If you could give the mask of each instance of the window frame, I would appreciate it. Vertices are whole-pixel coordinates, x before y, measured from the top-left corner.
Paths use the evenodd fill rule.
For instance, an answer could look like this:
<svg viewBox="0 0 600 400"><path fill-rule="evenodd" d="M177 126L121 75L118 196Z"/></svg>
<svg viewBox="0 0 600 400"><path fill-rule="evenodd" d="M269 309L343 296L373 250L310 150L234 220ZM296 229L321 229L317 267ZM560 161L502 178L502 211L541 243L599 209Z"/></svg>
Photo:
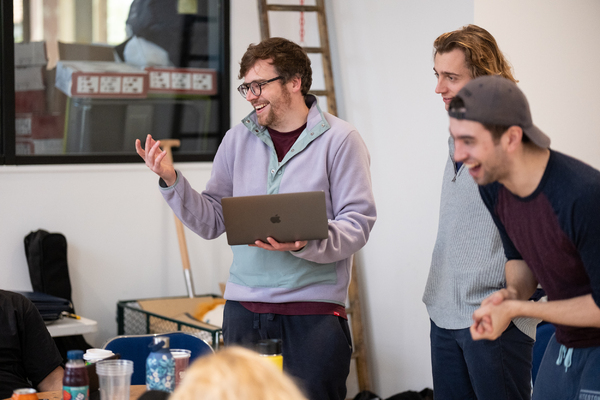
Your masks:
<svg viewBox="0 0 600 400"><path fill-rule="evenodd" d="M13 0L1 0L0 5L0 50L2 56L0 62L0 165L21 165L92 164L119 163L135 163L140 162L140 157L136 154L127 155L121 154L92 154L88 155L76 154L46 155L16 155L15 101L14 44ZM219 60L222 70L217 72L217 86L219 90L219 102L220 112L218 124L221 129L220 142L230 126L231 103L230 84L230 0L220 0L219 22L220 32L222 39ZM216 153L216 149L214 154L179 154L176 150L172 153L175 162L191 162L212 161Z"/></svg>

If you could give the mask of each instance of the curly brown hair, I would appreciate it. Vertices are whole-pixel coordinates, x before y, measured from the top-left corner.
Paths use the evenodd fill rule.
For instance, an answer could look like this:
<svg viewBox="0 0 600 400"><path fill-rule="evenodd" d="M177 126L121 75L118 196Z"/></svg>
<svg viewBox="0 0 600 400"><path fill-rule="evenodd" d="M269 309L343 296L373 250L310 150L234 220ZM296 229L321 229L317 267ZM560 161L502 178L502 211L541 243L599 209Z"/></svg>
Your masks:
<svg viewBox="0 0 600 400"><path fill-rule="evenodd" d="M258 60L269 60L274 67L278 75L282 77L282 82L285 83L296 77L301 78L301 93L305 96L308 92L312 83L312 75L311 62L307 54L304 49L295 43L283 38L278 37L274 37L262 41L257 44L250 44L247 50L240 61L240 69L238 79L242 79Z"/></svg>
<svg viewBox="0 0 600 400"><path fill-rule="evenodd" d="M467 68L469 69L473 78L486 75L499 75L516 83L519 82L512 76L512 67L500 50L494 37L486 30L476 25L471 24L463 27L457 30L440 35L434 42L434 56L439 53L441 54L449 52L455 49L462 49L465 54L465 60Z"/></svg>

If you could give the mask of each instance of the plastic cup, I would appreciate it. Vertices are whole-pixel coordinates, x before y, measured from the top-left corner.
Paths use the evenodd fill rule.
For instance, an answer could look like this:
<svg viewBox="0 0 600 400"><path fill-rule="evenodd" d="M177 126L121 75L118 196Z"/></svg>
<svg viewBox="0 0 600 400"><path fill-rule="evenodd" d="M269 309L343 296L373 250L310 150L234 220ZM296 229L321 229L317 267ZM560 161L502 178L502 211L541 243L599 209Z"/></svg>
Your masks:
<svg viewBox="0 0 600 400"><path fill-rule="evenodd" d="M184 376L185 372L188 367L191 354L191 350L181 349L171 349L170 351L175 361L175 387L177 387Z"/></svg>
<svg viewBox="0 0 600 400"><path fill-rule="evenodd" d="M131 378L133 371L133 361L127 360L105 360L96 362L96 370L99 380L100 400L130 400L130 395Z"/></svg>

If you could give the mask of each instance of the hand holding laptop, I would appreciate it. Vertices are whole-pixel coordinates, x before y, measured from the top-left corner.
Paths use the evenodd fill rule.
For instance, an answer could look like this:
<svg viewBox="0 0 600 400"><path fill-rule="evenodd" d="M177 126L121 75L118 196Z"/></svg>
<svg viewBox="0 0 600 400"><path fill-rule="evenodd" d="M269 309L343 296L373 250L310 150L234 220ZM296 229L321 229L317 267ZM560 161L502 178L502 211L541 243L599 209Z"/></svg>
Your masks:
<svg viewBox="0 0 600 400"><path fill-rule="evenodd" d="M225 197L221 199L222 208L228 243L232 245L248 245L272 251L297 251L306 246L308 240L322 240L328 238L328 224L325 194L322 190L311 192L302 192L251 196Z"/></svg>
<svg viewBox="0 0 600 400"><path fill-rule="evenodd" d="M266 250L275 251L298 251L305 247L308 242L306 241L300 241L281 243L277 242L274 238L268 237L267 239L268 243L263 242L259 240L256 241L255 244L248 245L254 247L259 247Z"/></svg>

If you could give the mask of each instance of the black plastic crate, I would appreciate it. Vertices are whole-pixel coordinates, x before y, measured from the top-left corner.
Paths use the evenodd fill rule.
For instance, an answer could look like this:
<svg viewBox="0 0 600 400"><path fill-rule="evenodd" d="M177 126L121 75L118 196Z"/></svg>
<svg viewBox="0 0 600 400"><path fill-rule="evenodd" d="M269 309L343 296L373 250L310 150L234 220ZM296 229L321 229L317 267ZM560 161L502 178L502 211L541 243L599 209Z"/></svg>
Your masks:
<svg viewBox="0 0 600 400"><path fill-rule="evenodd" d="M133 300L122 300L117 302L117 313L118 335L133 335L163 333L178 331L194 334L204 340L217 350L222 342L222 329L216 326L193 320L193 316L186 312L185 314L189 317L189 321L184 321L155 313L142 309L139 303L141 301L163 301L184 300L188 298L184 297L168 297L166 298L143 299ZM214 295L206 295L198 298L208 300L221 297Z"/></svg>

